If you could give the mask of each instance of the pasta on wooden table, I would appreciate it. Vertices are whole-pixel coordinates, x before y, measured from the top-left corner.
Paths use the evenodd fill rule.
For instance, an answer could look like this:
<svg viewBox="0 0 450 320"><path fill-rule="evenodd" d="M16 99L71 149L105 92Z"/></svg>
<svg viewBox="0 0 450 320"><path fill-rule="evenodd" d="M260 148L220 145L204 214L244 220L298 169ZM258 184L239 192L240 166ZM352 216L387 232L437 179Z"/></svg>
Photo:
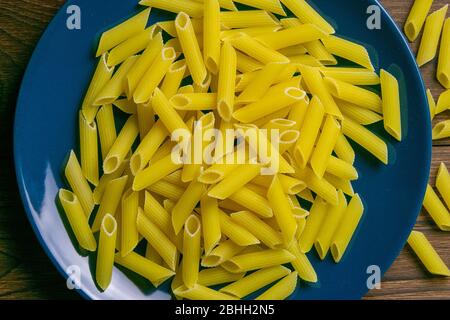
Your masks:
<svg viewBox="0 0 450 320"><path fill-rule="evenodd" d="M336 264L352 253L350 242L361 240L357 229L364 212L363 202L352 183L360 177L355 162L359 155L353 144L358 144L385 165L389 162L388 145L370 126L384 124L385 131L396 139L392 145L402 141L402 92L396 77L384 70L376 71L366 47L335 32L334 27L305 0L142 0L139 4L147 8L102 34L96 53L98 62L78 115L80 154L70 151L64 172L70 190L60 189L58 196L79 246L91 252L97 251L97 266L94 277L100 289L106 291L113 281L114 264L146 278L151 286L157 287L170 279L172 293L176 299L243 299L251 295L261 300L290 298L300 283L317 283L321 279L309 257L313 248L322 260L330 253ZM444 24L438 78L445 86L447 82L448 21L441 19L444 8L429 19L425 29L436 38L435 25ZM428 190L424 205L440 228L446 230L450 225L450 214L433 190ZM417 1L405 28L413 39L425 22L429 1ZM433 273L446 274L434 255L421 253L429 250L422 238L411 242ZM450 179L445 167L441 166L436 186L447 204ZM449 108L450 94L445 93L431 109L433 115ZM153 22L152 9L171 12L175 18ZM435 138L450 134L450 125L444 123L435 128ZM381 86L381 96L366 86ZM421 50L430 56L427 43ZM353 64L341 66L342 58Z"/></svg>

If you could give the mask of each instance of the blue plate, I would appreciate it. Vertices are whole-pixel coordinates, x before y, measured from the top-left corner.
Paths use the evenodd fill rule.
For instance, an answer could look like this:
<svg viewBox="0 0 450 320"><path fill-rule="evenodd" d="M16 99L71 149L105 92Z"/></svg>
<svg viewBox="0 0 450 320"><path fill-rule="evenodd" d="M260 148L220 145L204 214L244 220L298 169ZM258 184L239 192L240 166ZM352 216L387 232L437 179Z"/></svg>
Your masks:
<svg viewBox="0 0 450 320"><path fill-rule="evenodd" d="M149 284L118 269L114 270L111 286L103 294L98 290L91 276L92 258L81 256L74 247L55 202L58 189L64 186L61 173L63 164L71 148L77 149L77 112L93 71L96 62L93 58L95 43L102 31L138 11L135 0L114 0L102 1L80 0L67 2L50 24L34 52L23 80L16 112L14 140L15 165L21 196L29 219L39 240L49 257L64 277L75 271L80 271L81 281L80 294L87 298L98 299L166 299L170 297L168 285L155 290ZM384 273L398 255L403 246L420 210L429 172L431 155L431 131L426 97L420 73L404 38L392 20L376 1L362 0L312 0L312 4L335 25L338 34L367 46L378 71L381 67L390 70L399 78L402 92L402 116L404 120L404 142L398 143L380 130L379 126L374 128L388 142L391 153L391 163L387 166L381 165L365 152L357 148L356 166L361 175L355 186L356 191L362 195L366 208L365 214L341 264L334 264L329 256L322 263L313 251L309 256L317 271L320 281L316 286L300 285L291 299L360 299L367 291L368 267L376 265ZM81 30L70 30L66 29L67 7L74 4L81 8ZM369 30L366 24L369 16L366 12L369 5L378 5L381 9L381 29ZM152 22L167 17L155 9L151 16Z"/></svg>

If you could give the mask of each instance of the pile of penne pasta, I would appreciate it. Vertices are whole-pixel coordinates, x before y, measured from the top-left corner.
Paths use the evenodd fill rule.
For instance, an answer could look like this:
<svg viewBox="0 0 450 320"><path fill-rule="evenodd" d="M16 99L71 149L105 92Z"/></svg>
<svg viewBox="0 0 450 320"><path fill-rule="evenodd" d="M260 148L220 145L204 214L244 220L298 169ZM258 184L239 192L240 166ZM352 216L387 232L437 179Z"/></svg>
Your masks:
<svg viewBox="0 0 450 320"><path fill-rule="evenodd" d="M99 61L79 114L80 158L72 151L64 171L71 190L60 189L59 198L80 247L97 253L96 282L105 291L111 281L113 265L117 264L148 279L155 287L173 277L172 288L174 297L190 299L231 299L253 297L260 299L285 299L294 292L298 280L313 283L319 280L306 255L313 247L322 260L329 254L336 263L341 261L362 217L364 209L360 196L353 191L352 182L359 177L354 165L356 155L348 139L359 145L384 164L388 163L388 147L382 139L365 126L382 121L386 132L400 142L402 135L399 87L396 78L386 70L376 73L366 49L361 45L335 35L334 28L304 0L144 0L139 4L150 7L102 34L97 52ZM214 139L213 163L180 163L173 161L174 133L183 130L192 133L199 128L216 128L220 134L232 130L281 133L277 149L268 136L258 135L258 140L264 140L271 156L277 155L280 167L269 175L262 173L268 164L266 154L258 150L256 161L245 163L223 163L223 158L233 155L246 138L238 137L232 140L232 152L224 152L222 134ZM147 28L150 11L157 9L176 13L174 20L158 22ZM117 132L115 121L119 113L127 115L125 123ZM344 60L353 67L339 67L337 58ZM381 86L381 96L370 89L366 86ZM235 2L251 6L245 10L237 10ZM254 294L264 288L262 295Z"/></svg>

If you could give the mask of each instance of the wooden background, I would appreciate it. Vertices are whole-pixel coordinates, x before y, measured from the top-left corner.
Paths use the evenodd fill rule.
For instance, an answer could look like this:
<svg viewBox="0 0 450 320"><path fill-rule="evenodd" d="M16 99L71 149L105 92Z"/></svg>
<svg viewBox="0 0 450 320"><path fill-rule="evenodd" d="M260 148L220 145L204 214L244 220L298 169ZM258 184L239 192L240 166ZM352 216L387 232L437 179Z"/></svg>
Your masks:
<svg viewBox="0 0 450 320"><path fill-rule="evenodd" d="M64 0L0 0L0 134L2 150L0 154L0 299L81 299L77 294L66 289L66 284L39 245L22 208L14 175L12 140L13 122L16 100L21 79L31 54L42 32L59 7L63 4ZM409 248L405 248L384 278L381 289L372 291L367 295L366 299L450 299L450 279L430 277L416 259ZM438 232L435 226L427 215L422 213L417 221L416 229L424 232L449 266L450 264L450 239L446 233ZM381 1L399 25L403 25L412 4L413 0L383 0ZM434 185L436 170L440 162L445 161L450 167L450 139L434 143L433 160L430 182ZM435 79L435 62L425 66L422 70L427 87L431 88L436 100L442 89ZM448 3L448 0L434 0L433 11ZM442 120L450 115L446 113L438 116L435 121ZM413 44L413 49L416 53L417 44Z"/></svg>

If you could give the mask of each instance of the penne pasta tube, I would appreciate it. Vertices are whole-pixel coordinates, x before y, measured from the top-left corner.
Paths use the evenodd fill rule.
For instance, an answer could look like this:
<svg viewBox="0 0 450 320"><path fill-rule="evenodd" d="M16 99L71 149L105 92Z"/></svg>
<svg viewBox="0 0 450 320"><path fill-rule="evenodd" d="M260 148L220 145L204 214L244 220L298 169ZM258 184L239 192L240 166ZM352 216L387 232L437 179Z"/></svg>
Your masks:
<svg viewBox="0 0 450 320"><path fill-rule="evenodd" d="M328 206L327 202L320 197L316 197L310 210L310 214L306 220L306 224L304 229L300 237L299 242L299 247L302 253L306 253L310 251L313 246L322 225L322 224L326 217Z"/></svg>
<svg viewBox="0 0 450 320"><path fill-rule="evenodd" d="M159 195L171 200L176 201L182 196L184 192L184 188L178 186L170 183L163 180L160 181L152 185L148 188L148 190Z"/></svg>
<svg viewBox="0 0 450 320"><path fill-rule="evenodd" d="M283 174L279 174L278 177L280 181L284 191L284 193L291 195L295 195L299 193L304 190L306 186L304 182L290 176ZM260 186L268 188L272 182L272 176L258 176L251 181Z"/></svg>
<svg viewBox="0 0 450 320"><path fill-rule="evenodd" d="M298 18L301 23L305 24L310 23L315 25L329 34L335 33L334 29L321 15L304 0L296 1L298 0L281 0L282 3Z"/></svg>
<svg viewBox="0 0 450 320"><path fill-rule="evenodd" d="M184 60L179 60L173 63L169 68L161 85L161 90L168 99L175 95L178 91L180 87L182 81L187 69L186 61Z"/></svg>
<svg viewBox="0 0 450 320"><path fill-rule="evenodd" d="M172 223L175 233L178 234L194 209L200 201L203 196L206 192L206 186L203 184L193 180L185 190L181 197L179 199L172 211Z"/></svg>
<svg viewBox="0 0 450 320"><path fill-rule="evenodd" d="M446 138L450 137L450 120L446 120L439 123L433 128L432 132L432 136L433 140L437 140Z"/></svg>
<svg viewBox="0 0 450 320"><path fill-rule="evenodd" d="M427 89L426 94L427 94L427 98L429 106L430 116L431 120L433 120L435 116L436 112L436 103L430 89Z"/></svg>
<svg viewBox="0 0 450 320"><path fill-rule="evenodd" d="M432 4L434 0L415 0L404 26L404 31L410 42L414 42L417 38L424 24L427 17Z"/></svg>
<svg viewBox="0 0 450 320"><path fill-rule="evenodd" d="M450 90L450 30L450 20L448 17L444 23L441 40L440 47L438 64L437 69L437 78L443 87Z"/></svg>
<svg viewBox="0 0 450 320"><path fill-rule="evenodd" d="M133 99L135 103L148 103L157 87L167 73L169 69L176 57L175 51L171 46L166 48L162 48L160 52L156 56L151 65L146 71L142 77L133 94Z"/></svg>
<svg viewBox="0 0 450 320"><path fill-rule="evenodd" d="M327 181L333 186L337 189L342 191L349 196L354 196L355 194L352 184L352 181L340 178L328 173L325 173L324 178Z"/></svg>
<svg viewBox="0 0 450 320"><path fill-rule="evenodd" d="M220 214L217 199L212 198L208 196L204 196L200 201L202 226L202 230L205 253L205 255L210 254L213 249L218 245L222 237L222 233L220 221Z"/></svg>
<svg viewBox="0 0 450 320"><path fill-rule="evenodd" d="M242 10L238 11L223 11L220 15L220 19L222 26L228 29L233 29L255 27L259 27L278 26L279 22L277 18L273 15L264 10Z"/></svg>
<svg viewBox="0 0 450 320"><path fill-rule="evenodd" d="M307 282L312 283L317 283L318 279L316 272L310 262L307 256L303 253L300 250L298 243L294 241L287 250L297 258L290 263L298 274L299 278Z"/></svg>
<svg viewBox="0 0 450 320"><path fill-rule="evenodd" d="M308 166L302 171L295 174L297 178L305 182L308 188L327 201L330 205L337 205L338 201L338 196L337 191L335 186L334 186L328 181L324 178L320 179L315 174Z"/></svg>
<svg viewBox="0 0 450 320"><path fill-rule="evenodd" d="M259 295L255 300L283 300L289 297L294 292L297 285L297 280L298 272L292 272L263 293L263 294Z"/></svg>
<svg viewBox="0 0 450 320"><path fill-rule="evenodd" d="M139 193L135 192L129 188L124 194L122 198L121 225L120 241L121 239L120 253L123 257L133 251L137 245L139 241L139 236L138 229L136 223L137 218L138 214L139 200Z"/></svg>
<svg viewBox="0 0 450 320"><path fill-rule="evenodd" d="M221 181L235 170L239 165L235 164L222 164L218 163L220 164L215 164L210 167L201 173L199 177L198 176L198 181L205 184L215 184L220 182Z"/></svg>
<svg viewBox="0 0 450 320"><path fill-rule="evenodd" d="M328 52L328 51L322 43L322 42L318 40L313 40L315 41L308 42L303 44L304 48L308 51L307 52L321 63L325 65L337 65L338 63L335 57Z"/></svg>
<svg viewBox="0 0 450 320"><path fill-rule="evenodd" d="M239 72L244 73L249 72L253 72L262 69L263 66L264 65L255 59L245 54L238 51L236 51L236 67ZM223 43L228 43L231 41L226 41Z"/></svg>
<svg viewBox="0 0 450 320"><path fill-rule="evenodd" d="M184 94L176 94L170 98L170 102L176 110L198 111L207 110L214 110L217 106L217 93L186 93Z"/></svg>
<svg viewBox="0 0 450 320"><path fill-rule="evenodd" d="M436 186L440 194L449 208L450 208L450 176L446 166L445 163L441 162L437 175L436 180Z"/></svg>
<svg viewBox="0 0 450 320"><path fill-rule="evenodd" d="M104 194L105 190L108 185L110 181L120 178L123 174L126 167L129 166L129 162L130 161L126 160L121 165L118 170L111 174L105 174L100 178L98 186L94 189L93 193L94 203L98 205L99 204L100 204Z"/></svg>
<svg viewBox="0 0 450 320"><path fill-rule="evenodd" d="M424 207L441 231L450 231L450 213L441 201L431 186L427 184L427 188L424 199L423 204Z"/></svg>
<svg viewBox="0 0 450 320"><path fill-rule="evenodd" d="M83 101L81 108L84 116L89 123L93 122L97 113L99 106L94 105L95 99L100 92L104 87L110 80L113 74L115 67L109 68L106 63L107 58L107 54L105 53L100 58L93 76Z"/></svg>
<svg viewBox="0 0 450 320"><path fill-rule="evenodd" d="M238 255L222 263L222 267L228 271L233 273L237 273L270 267L283 264L292 262L296 258L289 251L282 249L280 250L268 249L266 250L260 251Z"/></svg>
<svg viewBox="0 0 450 320"><path fill-rule="evenodd" d="M111 180L107 185L104 192L101 202L92 226L92 231L96 232L101 229L101 224L105 216L109 214L114 217L118 208L120 202L129 177L125 175L120 177L116 179Z"/></svg>
<svg viewBox="0 0 450 320"><path fill-rule="evenodd" d="M356 156L354 151L351 145L347 139L344 134L341 133L336 143L334 151L339 159L343 160L351 164L353 164Z"/></svg>
<svg viewBox="0 0 450 320"><path fill-rule="evenodd" d="M96 251L97 247L97 243L89 226L88 221L82 206L76 194L70 191L64 189L60 189L58 195L59 200L63 208L72 230L78 243L80 247L86 250L91 252Z"/></svg>
<svg viewBox="0 0 450 320"><path fill-rule="evenodd" d="M425 267L431 274L443 276L450 277L450 271L449 269L422 232L412 231L408 239L408 243Z"/></svg>
<svg viewBox="0 0 450 320"><path fill-rule="evenodd" d="M322 128L322 131L319 137L315 148L311 157L311 166L315 174L320 178L322 178L325 172L337 140L341 131L341 127L340 125L333 116L328 115L326 119Z"/></svg>
<svg viewBox="0 0 450 320"><path fill-rule="evenodd" d="M138 113L137 112L137 105L132 101L127 100L129 99L123 98L125 99L120 99L113 102L113 105L123 112L130 115Z"/></svg>
<svg viewBox="0 0 450 320"><path fill-rule="evenodd" d="M380 78L375 72L368 69L363 68L341 67L325 67L320 69L321 73L326 77L328 77L348 83L354 85L376 85L380 84Z"/></svg>
<svg viewBox="0 0 450 320"><path fill-rule="evenodd" d="M124 22L105 32L101 36L97 50L96 57L98 57L128 39L132 36L137 34L142 31L143 31L148 21L151 10L151 7L142 11L138 14L132 17Z"/></svg>
<svg viewBox="0 0 450 320"><path fill-rule="evenodd" d="M136 116L132 114L128 119L124 125L118 136L107 155L103 162L103 170L105 174L110 174L114 172L118 169L128 153L130 152L131 148L139 133L139 130Z"/></svg>
<svg viewBox="0 0 450 320"><path fill-rule="evenodd" d="M319 68L323 67L323 64L313 56L306 54L297 54L299 55L289 56L287 57L289 58L291 63L295 65L300 67L302 66L306 66Z"/></svg>
<svg viewBox="0 0 450 320"><path fill-rule="evenodd" d="M364 211L364 207L362 202L358 194L355 194L348 205L346 210L341 221L334 234L331 246L331 252L334 259L336 263L340 262L347 248L349 243L353 237Z"/></svg>
<svg viewBox="0 0 450 320"><path fill-rule="evenodd" d="M231 214L231 220L243 227L254 235L258 239L267 246L272 249L281 249L283 244L283 240L280 234L258 217L252 213L248 211L239 211Z"/></svg>
<svg viewBox="0 0 450 320"><path fill-rule="evenodd" d="M424 29L422 38L417 55L417 63L420 67L431 61L435 58L437 51L441 34L448 8L448 5L446 5L438 10L432 13L427 17Z"/></svg>
<svg viewBox="0 0 450 320"><path fill-rule="evenodd" d="M83 173L85 177L89 182L95 186L97 186L99 182L98 151L97 128L97 124L93 121L90 125L81 111L79 113L79 121L80 143L81 166Z"/></svg>
<svg viewBox="0 0 450 320"><path fill-rule="evenodd" d="M164 0L142 0L138 3L141 5L160 9L166 11L177 13L181 11L192 17L199 18L203 17L204 12L203 11L203 6L202 4L192 0L172 0L168 1Z"/></svg>
<svg viewBox="0 0 450 320"><path fill-rule="evenodd" d="M200 84L204 82L207 77L207 71L203 59L195 33L193 29L192 23L188 15L184 12L180 12L175 20L175 24L179 41L180 41L181 47L185 56L186 62L194 82L195 83Z"/></svg>
<svg viewBox="0 0 450 320"><path fill-rule="evenodd" d="M201 224L199 220L195 215L191 215L186 221L184 232L183 249L182 272L182 277L184 285L188 288L193 288L196 284L198 280L199 266L201 251L200 241L201 239Z"/></svg>
<svg viewBox="0 0 450 320"><path fill-rule="evenodd" d="M199 284L197 284L191 288L187 288L186 286L182 286L175 289L173 292L175 295L190 300L237 300L233 297L228 295Z"/></svg>
<svg viewBox="0 0 450 320"><path fill-rule="evenodd" d="M213 286L227 283L234 282L241 279L246 273L231 273L220 267L205 269L199 272L198 279L198 284L205 286Z"/></svg>
<svg viewBox="0 0 450 320"><path fill-rule="evenodd" d="M96 265L96 281L99 286L102 290L106 290L111 282L114 260L116 242L117 232L117 223L114 217L109 214L107 214L102 221L99 238L97 258Z"/></svg>
<svg viewBox="0 0 450 320"><path fill-rule="evenodd" d="M364 127L347 118L346 117L342 124L342 128L344 135L345 135L360 145L372 154L382 162L382 163L387 164L388 162L388 149L386 143L377 136L370 131Z"/></svg>
<svg viewBox="0 0 450 320"><path fill-rule="evenodd" d="M244 187L237 191L228 198L234 202L242 206L259 215L264 218L269 218L273 216L273 212L271 206L266 198L261 196L248 188Z"/></svg>
<svg viewBox="0 0 450 320"><path fill-rule="evenodd" d="M343 116L349 118L353 120L357 123L361 125L368 125L376 123L383 120L383 116L371 110L361 107L349 102L342 100L338 100L337 102L341 112L342 112Z"/></svg>
<svg viewBox="0 0 450 320"><path fill-rule="evenodd" d="M439 97L435 111L435 114L438 114L445 111L450 108L450 90L447 90L443 92Z"/></svg>
<svg viewBox="0 0 450 320"><path fill-rule="evenodd" d="M105 105L100 108L96 116L97 123L98 129L98 134L100 142L101 151L102 159L105 159L109 151L117 137L113 111L112 109L112 105Z"/></svg>
<svg viewBox="0 0 450 320"><path fill-rule="evenodd" d="M171 134L178 129L182 129L189 133L190 131L181 117L172 106L166 97L158 87L154 91L152 101L153 107L155 114L159 116L159 118L164 125Z"/></svg>
<svg viewBox="0 0 450 320"><path fill-rule="evenodd" d="M229 42L224 42L221 49L218 80L217 97L217 107L220 117L225 121L229 122L231 119L234 111L235 89L237 62L237 56L234 49Z"/></svg>
<svg viewBox="0 0 450 320"><path fill-rule="evenodd" d="M137 107L137 112L139 131L139 135L141 140L146 136L155 122L155 117L153 109L151 102L147 103L149 104L139 104Z"/></svg>
<svg viewBox="0 0 450 320"><path fill-rule="evenodd" d="M220 4L218 0L204 0L204 12L203 33L204 35L203 39L204 43L203 48L204 48L203 53L204 57L205 65L209 71L214 74L217 74L219 70L220 54L220 44L221 46L220 37L221 30L220 13Z"/></svg>
<svg viewBox="0 0 450 320"><path fill-rule="evenodd" d="M90 215L95 206L92 191L86 179L83 174L81 167L73 150L71 150L68 162L67 162L64 173L67 180L71 188L81 204L85 215L89 218Z"/></svg>
<svg viewBox="0 0 450 320"><path fill-rule="evenodd" d="M401 108L400 104L400 100L399 85L397 79L391 74L385 70L381 69L380 73L382 93L382 106L384 121L384 126L386 131L392 136L399 141L403 140L402 139Z"/></svg>
<svg viewBox="0 0 450 320"><path fill-rule="evenodd" d="M133 190L138 191L144 190L146 188L159 181L168 175L180 169L184 165L175 163L172 160L172 155L170 154L162 159L152 164L144 170L137 172L137 173L133 181Z"/></svg>
<svg viewBox="0 0 450 320"><path fill-rule="evenodd" d="M236 244L231 240L227 240L222 242L208 254L203 257L201 263L202 266L207 268L216 267L223 263L223 262L228 260L245 249L245 247L242 247Z"/></svg>
<svg viewBox="0 0 450 320"><path fill-rule="evenodd" d="M116 253L114 262L138 274L147 279L151 282L156 284L160 284L164 282L175 275L173 271L156 264L150 260L147 259L137 254L137 253L132 252L124 257L122 257L120 253Z"/></svg>
<svg viewBox="0 0 450 320"><path fill-rule="evenodd" d="M223 234L228 238L238 245L245 247L261 243L255 236L244 227L235 222L228 215L222 211L219 211L219 215L220 227Z"/></svg>
<svg viewBox="0 0 450 320"><path fill-rule="evenodd" d="M332 155L329 160L327 165L326 172L335 176L342 179L349 180L357 180L358 178L358 173L355 167L350 163L340 159Z"/></svg>
<svg viewBox="0 0 450 320"><path fill-rule="evenodd" d="M309 214L309 212L302 208L298 199L295 195L287 195L286 197L291 207L292 212L294 216L294 218L297 222L297 227L299 224L299 219L303 219L307 217ZM301 225L302 229L302 230L296 230L296 239L303 230L304 224Z"/></svg>

